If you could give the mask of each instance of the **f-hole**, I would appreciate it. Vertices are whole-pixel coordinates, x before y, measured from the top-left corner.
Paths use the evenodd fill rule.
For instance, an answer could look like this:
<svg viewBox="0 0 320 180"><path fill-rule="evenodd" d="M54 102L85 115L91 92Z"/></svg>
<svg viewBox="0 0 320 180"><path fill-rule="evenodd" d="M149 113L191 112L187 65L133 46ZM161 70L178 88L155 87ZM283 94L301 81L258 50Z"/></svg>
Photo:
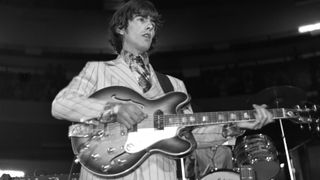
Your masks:
<svg viewBox="0 0 320 180"><path fill-rule="evenodd" d="M116 101L127 102L132 103L136 105L141 109L144 109L144 105L142 103L135 101L131 99L120 98L115 95L112 95L111 98Z"/></svg>

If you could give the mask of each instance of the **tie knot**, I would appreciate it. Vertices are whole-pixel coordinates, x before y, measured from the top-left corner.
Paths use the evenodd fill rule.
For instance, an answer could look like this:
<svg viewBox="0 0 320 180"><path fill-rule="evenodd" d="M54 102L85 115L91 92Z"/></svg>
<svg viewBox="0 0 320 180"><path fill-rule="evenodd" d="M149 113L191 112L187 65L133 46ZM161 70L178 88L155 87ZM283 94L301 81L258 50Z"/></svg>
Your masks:
<svg viewBox="0 0 320 180"><path fill-rule="evenodd" d="M144 66L144 64L143 60L141 56L135 56L132 58L132 62L133 61L138 64L142 66Z"/></svg>

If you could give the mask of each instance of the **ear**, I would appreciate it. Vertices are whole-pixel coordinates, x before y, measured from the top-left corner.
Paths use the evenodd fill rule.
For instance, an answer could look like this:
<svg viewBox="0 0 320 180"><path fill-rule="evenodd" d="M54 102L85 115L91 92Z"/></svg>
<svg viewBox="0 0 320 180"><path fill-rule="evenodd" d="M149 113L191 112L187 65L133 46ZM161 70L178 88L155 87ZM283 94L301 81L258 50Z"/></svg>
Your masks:
<svg viewBox="0 0 320 180"><path fill-rule="evenodd" d="M121 30L118 26L116 29L116 32L120 34L121 35L125 34L124 33L124 29L122 27Z"/></svg>

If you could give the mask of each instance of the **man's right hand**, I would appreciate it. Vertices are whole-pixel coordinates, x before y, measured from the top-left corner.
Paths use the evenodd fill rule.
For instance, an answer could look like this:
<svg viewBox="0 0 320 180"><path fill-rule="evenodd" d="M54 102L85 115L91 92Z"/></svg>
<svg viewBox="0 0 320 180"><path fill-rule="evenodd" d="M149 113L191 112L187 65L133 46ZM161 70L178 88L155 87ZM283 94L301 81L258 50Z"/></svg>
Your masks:
<svg viewBox="0 0 320 180"><path fill-rule="evenodd" d="M148 117L148 115L142 111L139 107L131 103L126 103L119 105L119 109L117 113L117 116L116 121L126 126L128 130L129 129L132 129L134 125L138 124L139 123Z"/></svg>

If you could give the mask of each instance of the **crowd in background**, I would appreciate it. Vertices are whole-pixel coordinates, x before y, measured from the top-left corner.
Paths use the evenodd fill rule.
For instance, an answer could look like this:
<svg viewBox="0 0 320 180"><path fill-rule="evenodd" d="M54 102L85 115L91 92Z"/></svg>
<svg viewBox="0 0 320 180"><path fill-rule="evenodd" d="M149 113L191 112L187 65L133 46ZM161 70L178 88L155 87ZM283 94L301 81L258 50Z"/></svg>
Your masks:
<svg viewBox="0 0 320 180"><path fill-rule="evenodd" d="M200 76L185 77L181 71L176 71L173 75L184 80L187 85L189 93L195 98L202 98L221 97L234 96L246 94L253 94L266 88L275 86L286 85L295 86L305 91L310 98L315 102L319 102L318 97L320 82L320 62L315 59L311 60L297 60L282 62L278 62L266 64L260 64L244 66L235 64L226 65L221 68L214 68L200 69ZM67 85L71 77L67 77L67 72L62 66L56 65L49 65L46 69L40 73L32 72L23 72L4 70L0 71L0 99L21 100L46 101L51 101L60 89Z"/></svg>
<svg viewBox="0 0 320 180"><path fill-rule="evenodd" d="M297 87L303 90L307 93L307 96L317 96L319 92L320 80L320 63L315 60L297 60L293 61L281 62L266 64L259 64L247 66L231 65L221 69L211 70L203 70L200 77L194 77L185 80L189 87L194 88L189 90L194 97L204 98L205 97L222 97L239 95L244 94L253 94L269 87L288 85Z"/></svg>
<svg viewBox="0 0 320 180"><path fill-rule="evenodd" d="M60 89L64 87L68 81L66 76L66 72L62 66L58 66L48 65L47 68L42 71L36 72L28 71L24 71L6 70L6 68L0 72L0 99L17 100L47 101L51 101Z"/></svg>

